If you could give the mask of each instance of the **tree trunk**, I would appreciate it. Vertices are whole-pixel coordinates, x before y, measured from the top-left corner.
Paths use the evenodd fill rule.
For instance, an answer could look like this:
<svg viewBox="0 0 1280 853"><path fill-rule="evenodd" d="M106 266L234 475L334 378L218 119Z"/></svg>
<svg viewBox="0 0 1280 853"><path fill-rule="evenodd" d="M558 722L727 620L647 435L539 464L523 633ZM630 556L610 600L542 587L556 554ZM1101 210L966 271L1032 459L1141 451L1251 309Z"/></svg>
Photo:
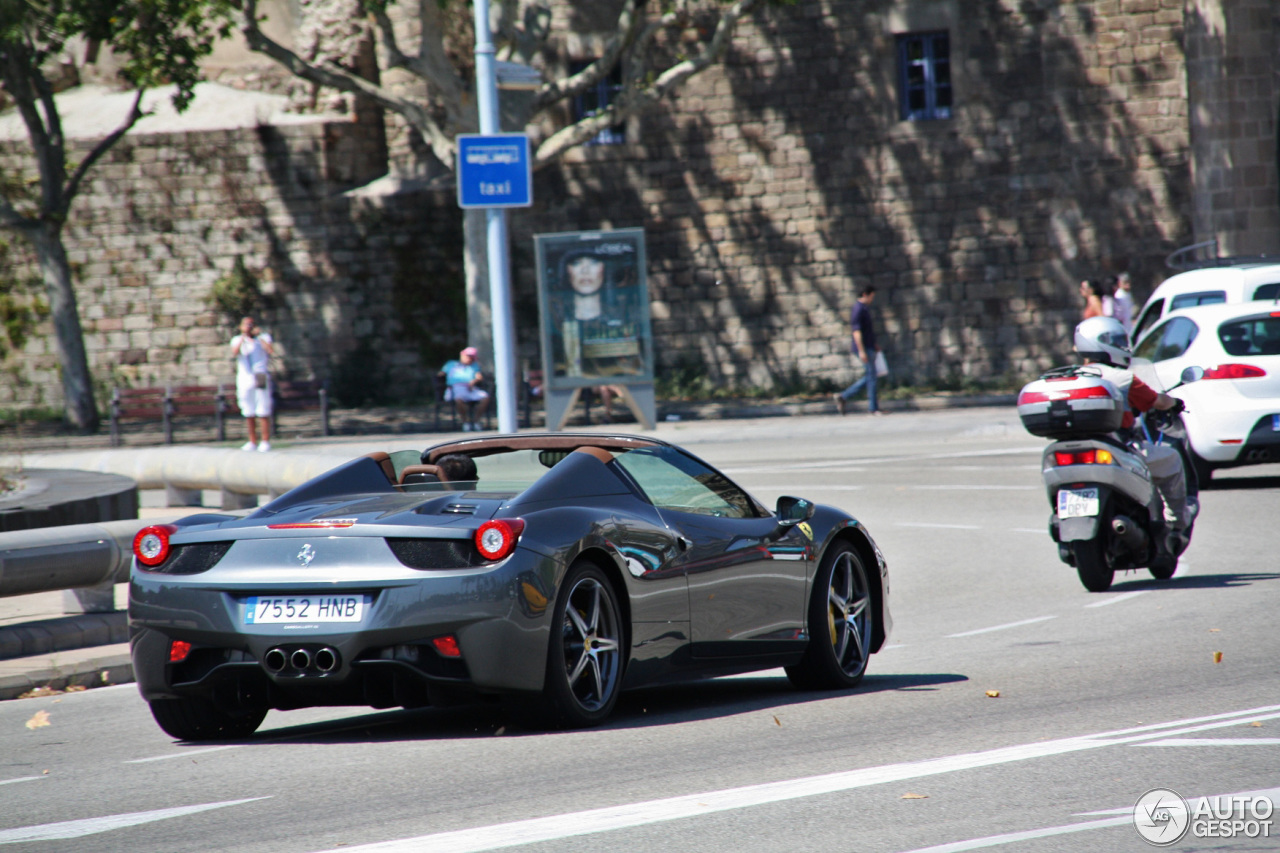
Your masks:
<svg viewBox="0 0 1280 853"><path fill-rule="evenodd" d="M70 426L85 434L97 432L99 422L85 350L70 269L61 237L61 224L45 222L36 229L26 232L33 242L50 303L65 404L65 417Z"/></svg>

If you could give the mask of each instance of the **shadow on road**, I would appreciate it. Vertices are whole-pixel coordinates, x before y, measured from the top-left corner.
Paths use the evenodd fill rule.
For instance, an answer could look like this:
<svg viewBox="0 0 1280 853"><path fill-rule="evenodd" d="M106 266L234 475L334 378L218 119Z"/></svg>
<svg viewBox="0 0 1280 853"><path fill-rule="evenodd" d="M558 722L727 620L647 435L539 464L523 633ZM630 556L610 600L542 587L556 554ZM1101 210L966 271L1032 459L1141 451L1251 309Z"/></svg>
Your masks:
<svg viewBox="0 0 1280 853"><path fill-rule="evenodd" d="M1110 590L1111 593L1151 589L1165 589L1228 588L1250 585L1255 582L1280 579L1280 573L1272 572L1242 573L1200 574L1175 577L1165 581L1158 581L1149 577L1136 576L1132 579L1114 583Z"/></svg>
<svg viewBox="0 0 1280 853"><path fill-rule="evenodd" d="M768 674L696 681L623 693L609 722L594 731L637 728L707 720L825 700L890 691L929 691L941 685L967 681L968 676L950 673L868 675L859 687L845 691L798 691L782 674ZM266 729L245 740L223 743L335 744L474 739L502 736L512 737L543 734L542 730L522 728L498 703L443 708L358 713L343 719ZM190 746L201 748L211 745L207 741Z"/></svg>

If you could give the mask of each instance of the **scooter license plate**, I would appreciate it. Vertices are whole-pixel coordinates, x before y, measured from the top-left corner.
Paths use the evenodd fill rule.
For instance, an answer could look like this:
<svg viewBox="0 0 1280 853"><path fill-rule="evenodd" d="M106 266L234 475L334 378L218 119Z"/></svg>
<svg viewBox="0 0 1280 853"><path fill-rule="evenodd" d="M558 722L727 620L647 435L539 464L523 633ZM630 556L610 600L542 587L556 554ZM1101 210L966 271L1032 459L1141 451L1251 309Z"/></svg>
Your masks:
<svg viewBox="0 0 1280 853"><path fill-rule="evenodd" d="M1085 488L1083 489L1060 489L1057 498L1057 514L1060 519L1068 518L1098 516L1100 507L1098 488Z"/></svg>

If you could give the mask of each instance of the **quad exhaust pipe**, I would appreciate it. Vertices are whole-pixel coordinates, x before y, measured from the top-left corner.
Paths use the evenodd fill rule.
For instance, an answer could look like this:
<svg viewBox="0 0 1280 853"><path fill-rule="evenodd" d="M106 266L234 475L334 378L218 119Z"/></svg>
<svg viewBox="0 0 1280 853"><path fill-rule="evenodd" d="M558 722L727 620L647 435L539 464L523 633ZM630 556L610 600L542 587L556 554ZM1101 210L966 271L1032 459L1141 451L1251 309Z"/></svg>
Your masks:
<svg viewBox="0 0 1280 853"><path fill-rule="evenodd" d="M338 669L340 658L338 652L333 648L326 646L313 652L305 647L294 647L290 649L282 647L273 647L264 654L262 661L264 667L272 674L281 674L287 671L291 674L308 675L326 674Z"/></svg>
<svg viewBox="0 0 1280 853"><path fill-rule="evenodd" d="M1249 450L1246 454L1246 461L1251 462L1265 462L1270 460L1271 454L1268 448Z"/></svg>

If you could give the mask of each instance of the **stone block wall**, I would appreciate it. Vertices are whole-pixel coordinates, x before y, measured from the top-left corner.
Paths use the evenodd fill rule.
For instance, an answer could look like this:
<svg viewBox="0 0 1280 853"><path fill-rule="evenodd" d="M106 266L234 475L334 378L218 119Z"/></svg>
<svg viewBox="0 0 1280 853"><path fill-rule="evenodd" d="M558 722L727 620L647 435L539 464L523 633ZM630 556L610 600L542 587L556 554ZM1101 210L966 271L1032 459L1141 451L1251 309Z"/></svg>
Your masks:
<svg viewBox="0 0 1280 853"><path fill-rule="evenodd" d="M366 148L381 152L382 137L355 124L312 123L193 134L157 134L126 137L95 167L74 206L65 233L89 361L100 407L106 406L111 386L234 383L234 366L226 350L237 318L221 315L209 300L213 285L241 260L262 291L256 314L279 343L275 372L283 378L329 380L338 398L350 404L385 398L430 400L432 370L465 341L465 312L461 303L460 227L450 192L354 198L343 193L370 178ZM0 406L61 406L58 368L49 329L28 343L13 381L0 385ZM14 175L31 166L20 146L0 146L0 169Z"/></svg>
<svg viewBox="0 0 1280 853"><path fill-rule="evenodd" d="M583 148L537 178L534 209L514 216L518 244L537 231L643 226L648 234L654 325L660 364L697 364L725 383L759 383L795 375L845 382L851 377L847 315L860 285L876 284L885 349L898 377L917 380L1030 374L1066 357L1081 308L1076 290L1080 278L1129 270L1142 297L1169 273L1161 263L1169 251L1190 241L1187 107L1182 39L1182 0L1107 3L809 2L774 9L740 29L726 64L694 78L664 109L629 125L639 144ZM951 120L902 122L897 112L896 35L938 29L950 33L956 106ZM523 270L522 287L529 290L531 265Z"/></svg>

